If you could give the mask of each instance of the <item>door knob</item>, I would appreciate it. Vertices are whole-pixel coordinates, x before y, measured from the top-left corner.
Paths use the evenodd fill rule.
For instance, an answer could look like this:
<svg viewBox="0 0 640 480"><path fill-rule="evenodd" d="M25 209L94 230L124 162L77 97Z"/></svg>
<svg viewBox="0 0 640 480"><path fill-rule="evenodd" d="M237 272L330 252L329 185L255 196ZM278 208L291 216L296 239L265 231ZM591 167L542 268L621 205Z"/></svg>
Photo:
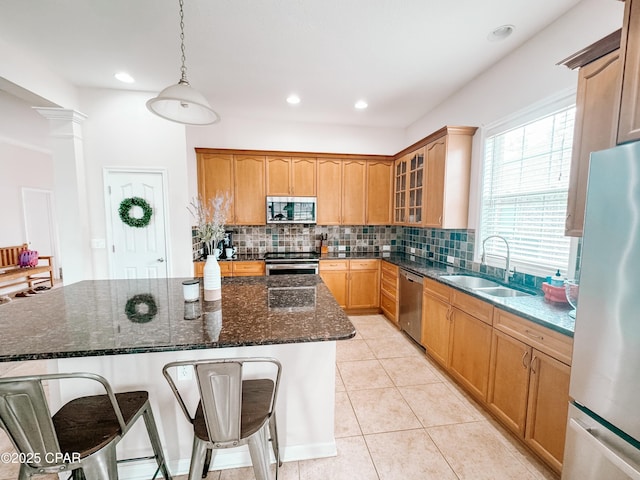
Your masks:
<svg viewBox="0 0 640 480"><path fill-rule="evenodd" d="M165 259L161 257L162 258L158 258L157 261L162 263L163 261L164 263Z"/></svg>

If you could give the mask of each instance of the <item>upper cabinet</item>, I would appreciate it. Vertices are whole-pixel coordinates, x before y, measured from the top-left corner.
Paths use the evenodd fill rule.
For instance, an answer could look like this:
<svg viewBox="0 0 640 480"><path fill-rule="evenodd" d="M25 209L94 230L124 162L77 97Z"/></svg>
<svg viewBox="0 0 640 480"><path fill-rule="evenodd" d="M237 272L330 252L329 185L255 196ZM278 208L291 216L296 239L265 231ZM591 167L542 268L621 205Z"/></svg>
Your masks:
<svg viewBox="0 0 640 480"><path fill-rule="evenodd" d="M319 159L317 170L317 202L318 206L317 223L321 225L365 225L366 209L366 161L362 160Z"/></svg>
<svg viewBox="0 0 640 480"><path fill-rule="evenodd" d="M621 93L619 97L619 113L617 131L617 144L636 140L640 140L640 0L626 0L623 26L620 47L623 73L622 74Z"/></svg>
<svg viewBox="0 0 640 480"><path fill-rule="evenodd" d="M617 112L616 102L621 69L620 50L617 49L581 67L579 71L576 105L576 114L567 206L567 214L564 233L569 236L582 236L590 155L592 152L609 148L615 145L616 132L615 123Z"/></svg>
<svg viewBox="0 0 640 480"><path fill-rule="evenodd" d="M226 223L230 225L264 225L266 220L265 183L265 156L240 155L197 152L198 186L198 192L203 201L207 202L218 194L230 193L232 200Z"/></svg>
<svg viewBox="0 0 640 480"><path fill-rule="evenodd" d="M366 216L365 223L368 225L388 225L392 223L391 208L393 193L393 177L394 163L387 161L368 161L366 173L367 180L366 189Z"/></svg>
<svg viewBox="0 0 640 480"><path fill-rule="evenodd" d="M266 159L266 194L269 196L316 196L316 158L267 156Z"/></svg>
<svg viewBox="0 0 640 480"><path fill-rule="evenodd" d="M472 138L476 130L476 127L445 127L416 144L397 156L395 167L394 222L399 224L451 229L467 228L471 154Z"/></svg>

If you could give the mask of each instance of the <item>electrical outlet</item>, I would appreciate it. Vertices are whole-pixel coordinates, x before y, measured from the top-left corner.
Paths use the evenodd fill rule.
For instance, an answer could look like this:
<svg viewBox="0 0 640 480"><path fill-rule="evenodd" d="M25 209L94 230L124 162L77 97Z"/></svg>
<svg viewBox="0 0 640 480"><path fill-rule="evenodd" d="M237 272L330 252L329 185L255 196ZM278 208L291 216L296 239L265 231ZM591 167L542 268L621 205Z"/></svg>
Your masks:
<svg viewBox="0 0 640 480"><path fill-rule="evenodd" d="M454 263L454 256L449 256L451 255L447 256L447 263L452 264Z"/></svg>
<svg viewBox="0 0 640 480"><path fill-rule="evenodd" d="M415 254L416 250L415 248L410 248L410 252L411 254Z"/></svg>
<svg viewBox="0 0 640 480"><path fill-rule="evenodd" d="M346 246L344 245L339 245L338 247L338 251L346 251Z"/></svg>
<svg viewBox="0 0 640 480"><path fill-rule="evenodd" d="M193 372L193 368L190 366L178 366L177 369L177 380L180 381L184 381L191 380L192 378Z"/></svg>
<svg viewBox="0 0 640 480"><path fill-rule="evenodd" d="M390 245L383 245L383 251L390 251Z"/></svg>

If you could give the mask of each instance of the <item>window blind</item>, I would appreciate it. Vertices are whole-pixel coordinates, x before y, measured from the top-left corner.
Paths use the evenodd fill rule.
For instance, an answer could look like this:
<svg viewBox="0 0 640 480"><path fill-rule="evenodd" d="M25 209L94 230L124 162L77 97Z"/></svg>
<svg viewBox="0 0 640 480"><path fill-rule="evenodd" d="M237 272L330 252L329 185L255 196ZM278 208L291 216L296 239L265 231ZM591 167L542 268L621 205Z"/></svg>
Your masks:
<svg viewBox="0 0 640 480"><path fill-rule="evenodd" d="M524 272L545 275L559 268L563 272L567 272L570 250L570 239L564 236L564 231L575 114L575 106L571 106L525 124L493 135L486 139L480 228L482 240L491 235L499 235L505 237L509 243L512 262ZM506 245L498 239L491 239L486 242L486 255L506 256ZM505 263L494 263L500 267Z"/></svg>

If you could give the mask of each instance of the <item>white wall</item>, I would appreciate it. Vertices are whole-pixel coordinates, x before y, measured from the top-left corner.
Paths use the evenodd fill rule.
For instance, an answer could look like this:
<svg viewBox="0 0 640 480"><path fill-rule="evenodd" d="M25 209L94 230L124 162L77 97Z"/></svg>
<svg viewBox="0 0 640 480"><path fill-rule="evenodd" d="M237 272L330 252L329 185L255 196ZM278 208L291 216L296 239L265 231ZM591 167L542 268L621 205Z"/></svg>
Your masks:
<svg viewBox="0 0 640 480"><path fill-rule="evenodd" d="M170 227L168 232L171 272L173 276L192 276L191 237L189 214L185 208L188 204L186 151L184 126L161 119L151 114L145 107L145 103L153 94L141 92L125 92L117 90L83 89L80 93L82 110L88 117L83 125L84 139L84 156L86 165L88 200L91 214L90 225L91 239L106 239L106 220L103 179L103 168L108 167L166 168L168 185L168 204L167 213ZM108 278L108 265L106 249L93 249L94 273L95 278Z"/></svg>
<svg viewBox="0 0 640 480"><path fill-rule="evenodd" d="M471 184L472 182L469 228L476 228L476 207L482 158L482 128L501 119L565 90L577 87L577 72L556 64L560 61L621 27L622 23L624 3L612 0L584 0L511 54L504 58L406 129L405 145L409 145L446 124L453 125L467 125L481 127L474 137Z"/></svg>
<svg viewBox="0 0 640 480"><path fill-rule="evenodd" d="M48 122L22 101L0 90L0 170L0 204L2 208L2 220L0 230L0 246L20 245L26 241L26 234L24 228L21 188L27 187L48 190L53 190L53 167L51 154L47 148Z"/></svg>

